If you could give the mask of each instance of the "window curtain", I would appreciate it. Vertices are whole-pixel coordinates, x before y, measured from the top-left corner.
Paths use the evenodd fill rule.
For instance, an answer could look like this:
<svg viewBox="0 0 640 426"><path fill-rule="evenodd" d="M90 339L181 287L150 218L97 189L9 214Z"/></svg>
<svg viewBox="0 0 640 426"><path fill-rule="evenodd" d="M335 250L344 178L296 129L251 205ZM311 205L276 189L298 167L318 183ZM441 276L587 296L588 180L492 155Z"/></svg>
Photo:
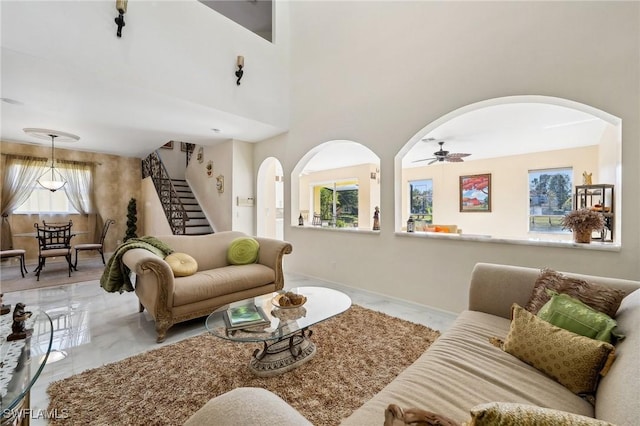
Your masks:
<svg viewBox="0 0 640 426"><path fill-rule="evenodd" d="M60 172L67 181L63 189L70 203L79 213L87 216L88 241L96 242L96 233L97 221L95 212L94 189L94 180L95 164L91 163L74 161L59 160L60 167L59 168Z"/></svg>
<svg viewBox="0 0 640 426"><path fill-rule="evenodd" d="M47 167L47 160L43 158L17 156L6 154L4 160L4 172L2 178L2 188L0 205L0 209L2 217L2 224L1 226L2 236L0 244L2 250L13 249L12 234L10 224L8 220L8 215L12 213L15 209L27 201L33 190L33 182L44 173Z"/></svg>
<svg viewBox="0 0 640 426"><path fill-rule="evenodd" d="M94 164L74 161L65 161L63 160L58 162L62 165L59 169L60 172L67 181L67 183L63 188L71 205L81 214L89 214L94 212L93 191Z"/></svg>

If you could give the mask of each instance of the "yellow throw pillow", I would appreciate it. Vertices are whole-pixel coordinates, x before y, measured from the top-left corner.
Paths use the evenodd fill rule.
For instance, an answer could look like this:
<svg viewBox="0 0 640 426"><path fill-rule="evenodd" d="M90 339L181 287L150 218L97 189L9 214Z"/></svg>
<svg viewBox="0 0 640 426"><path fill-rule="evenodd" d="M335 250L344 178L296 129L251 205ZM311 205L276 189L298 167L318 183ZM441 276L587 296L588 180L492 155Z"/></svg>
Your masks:
<svg viewBox="0 0 640 426"><path fill-rule="evenodd" d="M471 413L472 419L468 426L613 426L613 424L589 417L567 412L525 404L501 402L491 402L476 406L471 409Z"/></svg>
<svg viewBox="0 0 640 426"><path fill-rule="evenodd" d="M537 317L515 303L512 307L512 319L510 329L503 346L504 351L516 357L556 380L577 395L587 395L595 392L600 375L604 376L614 358L615 348L609 343L588 338L555 326Z"/></svg>
<svg viewBox="0 0 640 426"><path fill-rule="evenodd" d="M175 277L181 277L188 276L192 275L196 273L198 269L198 265L196 260L188 254L184 253L180 253L174 252L166 257L164 260L168 263L171 268L173 272Z"/></svg>

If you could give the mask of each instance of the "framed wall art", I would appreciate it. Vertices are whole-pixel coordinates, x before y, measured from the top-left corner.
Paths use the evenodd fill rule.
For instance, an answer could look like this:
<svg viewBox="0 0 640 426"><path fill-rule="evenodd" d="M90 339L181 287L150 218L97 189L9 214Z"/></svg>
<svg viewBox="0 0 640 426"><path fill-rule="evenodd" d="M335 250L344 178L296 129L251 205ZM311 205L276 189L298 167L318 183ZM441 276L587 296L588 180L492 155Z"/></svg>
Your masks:
<svg viewBox="0 0 640 426"><path fill-rule="evenodd" d="M166 143L160 148L167 149L173 149L173 141L170 141Z"/></svg>
<svg viewBox="0 0 640 426"><path fill-rule="evenodd" d="M460 176L459 195L460 193L460 212L491 212L491 174L479 174L477 175Z"/></svg>

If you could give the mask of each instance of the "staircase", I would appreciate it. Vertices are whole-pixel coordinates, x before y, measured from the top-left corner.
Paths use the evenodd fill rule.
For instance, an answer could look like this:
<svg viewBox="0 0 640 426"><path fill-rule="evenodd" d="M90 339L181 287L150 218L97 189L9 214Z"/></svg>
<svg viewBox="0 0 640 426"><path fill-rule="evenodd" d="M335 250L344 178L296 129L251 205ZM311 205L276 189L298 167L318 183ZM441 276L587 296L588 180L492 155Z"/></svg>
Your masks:
<svg viewBox="0 0 640 426"><path fill-rule="evenodd" d="M174 179L170 179L173 185L180 201L187 214L187 217L185 223L185 235L202 235L214 233L198 202L192 192L186 180Z"/></svg>

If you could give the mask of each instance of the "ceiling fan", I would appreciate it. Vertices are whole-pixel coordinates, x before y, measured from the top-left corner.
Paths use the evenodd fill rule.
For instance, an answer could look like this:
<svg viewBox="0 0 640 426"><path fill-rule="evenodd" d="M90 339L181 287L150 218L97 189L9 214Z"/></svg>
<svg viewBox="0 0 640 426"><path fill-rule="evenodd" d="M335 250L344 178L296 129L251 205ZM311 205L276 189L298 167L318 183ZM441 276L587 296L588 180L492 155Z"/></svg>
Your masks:
<svg viewBox="0 0 640 426"><path fill-rule="evenodd" d="M440 149L432 154L435 156L432 158L419 159L412 162L418 162L432 160L426 165L430 165L437 162L463 162L462 158L471 155L466 153L451 153L443 149L444 141L439 141ZM425 140L429 142L429 139Z"/></svg>

